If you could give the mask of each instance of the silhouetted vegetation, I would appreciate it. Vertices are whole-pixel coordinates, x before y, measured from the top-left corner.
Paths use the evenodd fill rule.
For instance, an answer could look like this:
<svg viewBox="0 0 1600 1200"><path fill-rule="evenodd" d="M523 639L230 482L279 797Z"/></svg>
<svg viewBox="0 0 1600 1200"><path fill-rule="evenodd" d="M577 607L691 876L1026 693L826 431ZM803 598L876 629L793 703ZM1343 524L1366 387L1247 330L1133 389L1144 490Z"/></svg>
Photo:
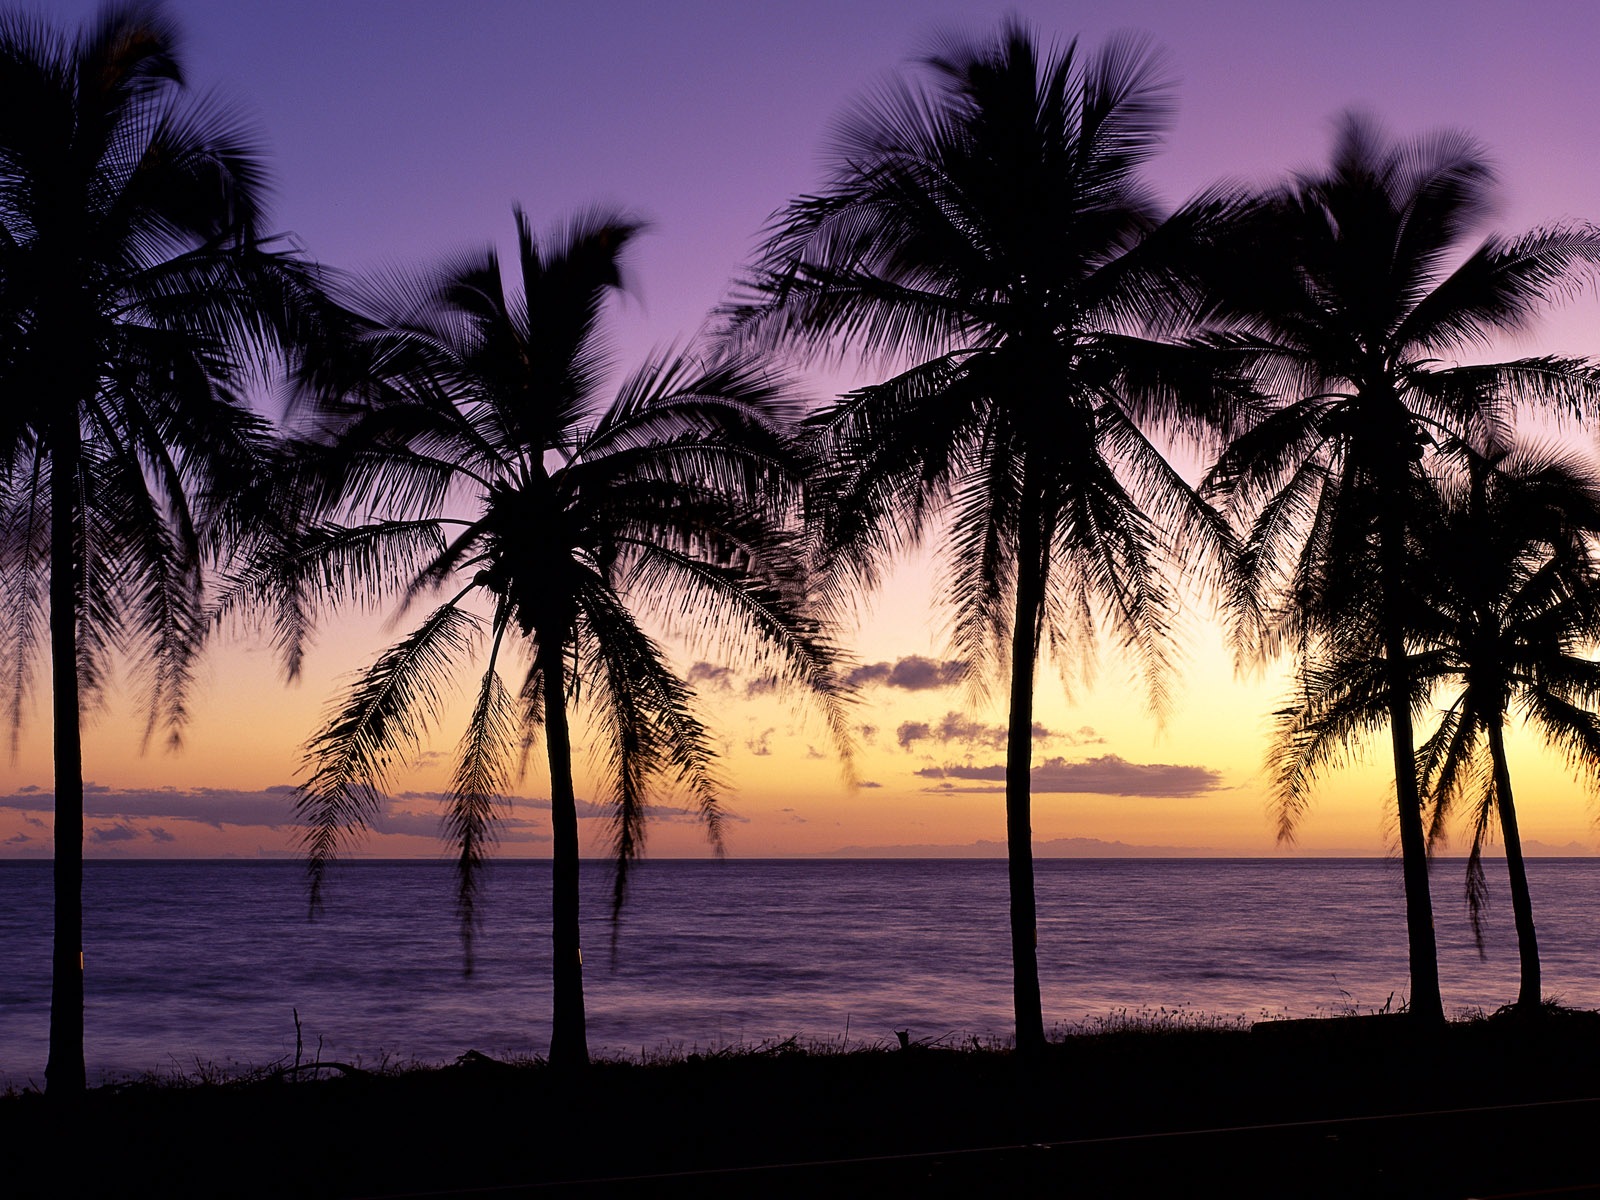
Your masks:
<svg viewBox="0 0 1600 1200"><path fill-rule="evenodd" d="M482 1060L419 1077L257 1084L218 1106L207 1089L92 1098L79 1114L110 1154L147 1154L153 1123L183 1127L190 1154L168 1159L169 1193L200 1190L229 1120L280 1147L352 1103L377 1130L427 1102L463 1126L439 1145L486 1147L486 1184L635 1172L1170 1130L1206 1123L1325 1118L1456 1100L1463 1046L1491 1052L1484 1102L1566 1095L1600 1054L1594 1029L1547 1011L1503 734L1516 710L1594 787L1600 768L1596 467L1573 451L1510 449L1519 412L1592 421L1600 394L1594 359L1544 355L1485 365L1469 361L1595 276L1600 230L1578 221L1473 243L1495 183L1482 148L1461 132L1391 142L1369 118L1345 116L1328 168L1259 193L1223 184L1168 215L1140 179L1173 110L1159 58L1139 39L1053 47L1015 20L979 41L953 39L846 115L822 189L778 210L718 348L650 361L612 392L600 332L640 220L596 210L542 240L519 209L511 271L491 250L324 298L321 273L264 235L260 153L227 108L188 99L172 24L158 4L111 4L72 37L17 14L0 19L0 620L14 744L48 642L55 783L55 933L48 1084L53 1096L83 1093L81 714L97 700L113 652L129 651L141 674L149 738L178 742L211 616L263 611L292 678L320 615L351 602L433 606L338 698L309 744L299 796L314 907L330 863L384 806L393 771L427 743L449 672L471 662L477 686L445 802L468 970L482 865L533 746L543 742L554 837L554 1068L588 1063L577 896L579 802L571 766L575 727L600 748L620 910L653 804L675 797L696 811L719 852L722 792L712 740L656 632L712 637L726 659L814 700L843 754L851 741L832 625L898 558L937 535L958 654L974 691L1003 678L1008 699L1005 787L1017 1056L948 1054L925 1047L834 1058L791 1053L645 1069L607 1064L580 1090ZM1407 908L1410 1018L1341 1032L1190 1030L1174 1041L1089 1039L1048 1047L1036 964L1030 780L1037 666L1087 675L1106 631L1143 675L1153 713L1165 712L1181 579L1224 597L1242 660L1293 655L1297 682L1272 752L1281 837L1292 837L1316 772L1388 727ZM1523 972L1518 1031L1443 1025L1426 856L1465 797L1470 807L1469 901L1479 913L1483 844L1497 822L1505 840ZM788 350L864 360L879 379L808 410L773 365ZM327 1188L460 1185L458 1160L406 1175L319 1149ZM726 1133L707 1152L615 1139L615 1114L670 1106L674 1122ZM247 402L268 364L289 374L308 417L289 439ZM1515 1062L1577 1032L1548 1089L1519 1090ZM25 1097L5 1097L7 1137L67 1137ZM1176 442L1218 450L1199 486L1171 465ZM545 1115L549 1146L516 1159L528 1105ZM1283 1103L1285 1069L1315 1072L1324 1094ZM1383 1061L1398 1046L1429 1068L1398 1082ZM1016 1159L1017 1183L1057 1181L1062 1170ZM1171 1093L1219 1077L1220 1108ZM320 1191L299 1178L266 1180L260 1190ZM728 1094L759 1086L762 1105L727 1105ZM1295 1157L1279 1140L1261 1170ZM1105 1181L1129 1163L1107 1151Z"/></svg>
<svg viewBox="0 0 1600 1200"><path fill-rule="evenodd" d="M1030 789L1035 670L1045 644L1066 677L1089 671L1101 619L1146 672L1153 709L1166 708L1167 637L1175 608L1171 571L1218 572L1230 551L1228 530L1150 441L1150 430L1182 428L1223 416L1213 354L1144 336L1185 299L1187 242L1204 208L1164 222L1136 173L1165 131L1171 101L1154 58L1140 42L1114 42L1098 53L1042 49L1031 31L1010 23L991 42L946 44L927 63L929 81L900 81L850 114L833 149L834 171L821 195L797 200L777 218L737 327L749 336L833 346L916 364L882 382L861 388L810 418L820 472L808 492L820 563L836 592L873 586L890 560L940 532L956 651L977 677L1009 676L1006 807L1018 1046L1037 1051L1044 1039L1037 967Z"/></svg>
<svg viewBox="0 0 1600 1200"><path fill-rule="evenodd" d="M1246 356L1266 394L1267 413L1228 447L1208 476L1209 488L1250 524L1241 557L1234 607L1246 651L1291 646L1303 665L1339 660L1353 624L1373 629L1383 664L1382 695L1391 736L1411 967L1410 1012L1427 1021L1442 1022L1423 806L1414 755L1412 645L1417 631L1409 621L1404 579L1414 512L1427 510L1441 470L1440 445L1456 442L1481 450L1511 423L1516 404L1532 404L1590 413L1600 395L1600 374L1588 360L1539 357L1486 365L1445 365L1502 332L1522 328L1551 296L1562 293L1600 254L1600 234L1588 226L1563 226L1463 245L1488 208L1492 175L1480 148L1463 134L1449 133L1393 144L1367 119L1347 115L1327 173L1302 176L1258 200L1239 217L1207 282L1208 314L1224 328L1211 339Z"/></svg>
<svg viewBox="0 0 1600 1200"><path fill-rule="evenodd" d="M338 1073L314 1080L268 1072L253 1081L182 1086L142 1083L98 1090L83 1104L57 1115L31 1095L0 1097L0 1143L14 1195L52 1194L51 1149L73 1138L76 1191L101 1195L125 1190L132 1163L146 1187L165 1196L258 1195L337 1196L536 1189L563 1194L740 1196L1058 1194L1139 1197L1183 1194L1204 1178L1232 1197L1454 1197L1564 1188L1592 1181L1592 1082L1600 1061L1595 1015L1551 1012L1545 1022L1477 1020L1423 1038L1403 1017L1283 1022L1237 1029L1130 1028L1069 1036L1032 1055L917 1046L827 1054L786 1043L734 1054L694 1055L648 1065L599 1060L582 1076L466 1054L455 1066L426 1071ZM663 1114L671 1119L640 1119L625 1138L616 1133L617 1114ZM1422 1068L1403 1078L1393 1070L1397 1052ZM395 1130L418 1132L396 1147Z"/></svg>
<svg viewBox="0 0 1600 1200"><path fill-rule="evenodd" d="M47 640L51 665L56 877L49 1083L53 1092L83 1090L82 874L83 808L81 714L96 704L112 652L127 649L137 661L149 718L145 735L177 743L187 716L193 659L204 637L204 569L233 542L253 483L274 454L273 431L240 394L263 353L311 333L318 307L312 269L270 249L259 231L263 174L257 150L225 107L186 100L174 28L154 5L110 5L72 38L15 13L0 19L0 550L4 570L3 637L13 740L34 682L36 649Z"/></svg>
<svg viewBox="0 0 1600 1200"><path fill-rule="evenodd" d="M1503 731L1512 709L1518 710L1593 788L1600 765L1600 666L1587 653L1600 638L1600 587L1592 539L1600 528L1600 481L1591 465L1541 447L1500 450L1485 458L1453 444L1444 457L1456 461L1456 468L1411 516L1405 585L1412 644L1407 661L1413 712L1437 714L1437 724L1416 752L1423 799L1432 809L1429 845L1442 841L1449 812L1463 799L1471 804L1467 899L1481 950L1484 889L1482 854L1487 837L1498 822L1505 847L1521 964L1520 1009L1533 1012L1542 1004L1538 949ZM1304 664L1298 703L1280 714L1276 769L1282 829L1292 832L1319 767L1341 761L1365 734L1383 729L1388 717L1386 670L1376 625L1358 619L1341 622L1330 658Z"/></svg>
<svg viewBox="0 0 1600 1200"><path fill-rule="evenodd" d="M474 659L482 666L446 800L445 829L458 854L458 896L469 971L478 874L508 792L541 737L549 772L554 850L555 1002L551 1062L563 1066L587 1061L578 906L579 837L569 710L584 711L606 772L616 871L615 905L621 906L628 864L642 851L649 805L675 793L696 808L720 851L721 810L713 744L693 708L693 694L635 613L664 618L685 632L730 648L733 660L816 696L841 744L848 743L831 643L819 635L789 518L799 505L799 475L786 437L796 406L780 379L748 357L648 362L607 402L599 395L608 364L599 339L606 298L622 286L622 256L641 225L617 213L586 213L541 244L519 209L515 283L510 286L492 249L451 263L419 278L372 285L356 303L367 323L340 358L318 366L323 428L299 447L313 524L239 579L234 597L275 606L280 648L294 661L318 605L334 599L400 597L402 611L429 596L444 596L413 632L392 646L345 692L310 743L297 808L307 826L313 902L341 842L379 812L392 771L424 742L447 673Z"/></svg>

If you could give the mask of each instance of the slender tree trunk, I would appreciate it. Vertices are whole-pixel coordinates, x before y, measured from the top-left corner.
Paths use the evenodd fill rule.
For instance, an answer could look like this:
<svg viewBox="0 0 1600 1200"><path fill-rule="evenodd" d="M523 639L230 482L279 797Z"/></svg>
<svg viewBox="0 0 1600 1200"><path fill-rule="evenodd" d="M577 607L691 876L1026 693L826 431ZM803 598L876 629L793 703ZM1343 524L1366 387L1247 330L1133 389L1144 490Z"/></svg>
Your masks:
<svg viewBox="0 0 1600 1200"><path fill-rule="evenodd" d="M552 915L554 1010L549 1061L553 1067L572 1069L587 1066L588 1058L579 917L579 872L580 860L576 802L572 773L570 733L565 705L564 662L559 644L542 651L545 713L545 734L549 761L553 842L553 892Z"/></svg>
<svg viewBox="0 0 1600 1200"><path fill-rule="evenodd" d="M76 541L79 446L75 424L68 421L51 445L51 496L50 607L54 776L54 937L48 1062L45 1071L47 1091L53 1096L76 1096L85 1090L82 906L84 804L77 641L78 557Z"/></svg>
<svg viewBox="0 0 1600 1200"><path fill-rule="evenodd" d="M1037 960L1037 916L1031 830L1031 770L1033 697L1039 615L1042 601L1042 552L1036 507L1025 492L1019 537L1014 623L1011 650L1011 680L1006 767L1006 813L1010 911L1017 1049L1023 1056L1041 1054L1045 1044Z"/></svg>
<svg viewBox="0 0 1600 1200"><path fill-rule="evenodd" d="M1416 770L1414 736L1409 705L1411 680L1399 596L1405 566L1403 489L1393 491L1401 500L1385 507L1379 529L1382 576L1382 611L1386 668L1407 925L1411 991L1408 1010L1418 1023L1443 1025L1444 1016L1438 978L1437 947L1432 912L1427 849Z"/></svg>
<svg viewBox="0 0 1600 1200"><path fill-rule="evenodd" d="M1520 1011L1531 1014L1539 1011L1542 1000L1541 968L1529 889L1516 815L1502 728L1496 723L1490 723L1489 736L1496 794L1496 805L1504 839L1520 961L1520 985L1517 1006Z"/></svg>

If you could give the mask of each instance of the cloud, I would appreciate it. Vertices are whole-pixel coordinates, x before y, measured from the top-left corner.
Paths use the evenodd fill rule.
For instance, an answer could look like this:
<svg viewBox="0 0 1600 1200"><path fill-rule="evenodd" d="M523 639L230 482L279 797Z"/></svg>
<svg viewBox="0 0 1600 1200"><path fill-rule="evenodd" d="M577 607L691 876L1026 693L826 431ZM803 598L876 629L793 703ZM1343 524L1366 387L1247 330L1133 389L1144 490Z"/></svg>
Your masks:
<svg viewBox="0 0 1600 1200"><path fill-rule="evenodd" d="M1117 755L1106 755L1073 762L1057 757L1033 767L1030 776L1033 793L1078 793L1149 797L1189 797L1217 790L1223 786L1221 772L1198 765L1148 764L1131 763ZM924 768L915 772L919 777L940 780L939 791L1001 791L1002 787L957 788L950 780L1003 784L1005 777L1004 763L984 766L954 765Z"/></svg>
<svg viewBox="0 0 1600 1200"><path fill-rule="evenodd" d="M686 681L692 686L723 692L731 691L735 674L732 668L703 661L698 661L691 665L686 675Z"/></svg>
<svg viewBox="0 0 1600 1200"><path fill-rule="evenodd" d="M931 736L931 726L924 722L904 722L899 725L896 734L897 742L903 749L910 750L916 741L925 740Z"/></svg>
<svg viewBox="0 0 1600 1200"><path fill-rule="evenodd" d="M896 730L896 740L903 749L910 751L917 742L930 740L943 744L956 743L995 750L1005 748L1008 736L1008 727L1004 725L988 724L951 710L936 725L925 722L902 722ZM1051 731L1036 721L1030 729L1033 742L1041 744L1058 740L1063 736ZM1076 745L1075 739L1070 734L1066 739Z"/></svg>
<svg viewBox="0 0 1600 1200"><path fill-rule="evenodd" d="M292 805L293 788L252 791L213 788L115 790L100 784L85 788L84 817L123 820L147 819L196 821L220 829L225 825L261 826L274 829L294 824ZM53 792L34 789L0 796L0 809L40 810L53 806Z"/></svg>
<svg viewBox="0 0 1600 1200"><path fill-rule="evenodd" d="M920 691L953 686L965 679L966 665L958 661L936 661L922 656L912 655L897 660L893 663L881 662L860 666L846 675L846 682L851 686L881 685L911 691Z"/></svg>
<svg viewBox="0 0 1600 1200"><path fill-rule="evenodd" d="M107 846L145 840L165 846L182 845L183 828L175 822L195 822L221 830L227 827L252 827L274 831L295 829L299 824L293 813L294 785L277 785L253 791L220 788L117 790L99 785L85 795L85 817L109 823L89 827L85 836L93 844ZM445 792L409 790L388 798L367 821L372 834L439 838ZM548 797L510 797L502 804L496 829L500 842L511 844L550 842ZM27 825L44 827L30 812L50 810L54 795L48 790L34 788L0 796L0 810L19 810ZM697 809L676 804L670 796L664 802L650 805L650 821L700 823ZM615 815L612 806L579 797L576 802L579 819L609 820ZM3 842L8 846L38 845L38 839L20 833ZM723 813L727 821L747 820L732 813Z"/></svg>
<svg viewBox="0 0 1600 1200"><path fill-rule="evenodd" d="M862 780L857 783L856 786L863 789L877 789L882 788L882 784L876 781Z"/></svg>
<svg viewBox="0 0 1600 1200"><path fill-rule="evenodd" d="M396 811L391 804L368 821L370 829L378 834L415 836L429 838L439 838L442 831L442 809L430 812ZM498 841L509 843L537 843L551 841L551 835L544 822L508 815L503 810L500 819L494 823ZM580 815L590 815L583 812L585 805L581 800L579 804Z"/></svg>
<svg viewBox="0 0 1600 1200"><path fill-rule="evenodd" d="M91 827L88 831L89 840L98 844L108 844L139 840L142 834L130 824L123 822L115 825L103 827Z"/></svg>
<svg viewBox="0 0 1600 1200"><path fill-rule="evenodd" d="M771 739L776 731L772 726L746 740L745 745L752 755L763 757L772 755Z"/></svg>
<svg viewBox="0 0 1600 1200"><path fill-rule="evenodd" d="M551 800L547 797L512 796L503 801L500 827L504 829L544 828L544 820L528 820L515 815L522 811L544 813L551 809ZM670 797L665 802L650 803L647 820L699 822L698 811L673 803ZM423 832L422 826L416 822L433 821L432 827L425 831L434 836L438 831L438 812L410 813L395 813L391 811L379 818L396 826L389 831L401 831L396 823L403 821L409 822L403 832ZM616 810L610 805L578 796L574 802L579 819L613 819ZM397 799L422 800L438 803L445 800L447 794L436 791L409 791L398 794ZM547 833L524 840L548 840ZM725 819L742 820L726 812Z"/></svg>

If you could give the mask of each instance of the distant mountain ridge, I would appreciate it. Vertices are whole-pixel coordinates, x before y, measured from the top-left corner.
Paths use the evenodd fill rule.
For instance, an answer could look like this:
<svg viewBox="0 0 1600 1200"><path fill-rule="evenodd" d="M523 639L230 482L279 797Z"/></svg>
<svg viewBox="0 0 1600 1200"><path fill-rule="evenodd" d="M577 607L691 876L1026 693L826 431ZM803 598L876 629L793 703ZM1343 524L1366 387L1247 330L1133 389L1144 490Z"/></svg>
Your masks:
<svg viewBox="0 0 1600 1200"><path fill-rule="evenodd" d="M1365 850L1350 848L1318 848L1301 853L1281 852L1269 855L1217 848L1135 844L1084 837L1069 837L1034 842L1035 858L1228 858L1251 857L1361 858L1384 857ZM1007 855L1003 841L982 839L964 844L915 844L868 846L852 845L829 851L793 856L805 858L1002 858ZM1597 847L1574 841L1559 846L1532 840L1524 842L1524 854L1533 857L1596 857ZM1504 852L1486 851L1485 858L1502 858Z"/></svg>

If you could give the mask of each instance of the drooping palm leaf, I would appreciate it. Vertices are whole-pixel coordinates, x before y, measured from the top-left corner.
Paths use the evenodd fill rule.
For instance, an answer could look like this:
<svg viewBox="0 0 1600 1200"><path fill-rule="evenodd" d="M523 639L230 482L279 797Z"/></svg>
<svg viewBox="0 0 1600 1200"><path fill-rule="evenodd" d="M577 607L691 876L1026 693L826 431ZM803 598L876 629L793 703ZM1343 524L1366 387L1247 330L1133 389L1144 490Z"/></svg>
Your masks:
<svg viewBox="0 0 1600 1200"><path fill-rule="evenodd" d="M318 907L325 874L349 832L363 829L382 810L389 773L420 744L440 708L444 683L455 660L469 650L482 619L460 607L458 597L438 607L414 632L393 645L351 687L306 749L307 778L298 790L294 807L305 824L312 911Z"/></svg>
<svg viewBox="0 0 1600 1200"><path fill-rule="evenodd" d="M820 698L831 727L848 743L833 649L818 633L789 524L800 512L798 462L787 427L799 410L786 384L750 355L659 357L629 378L608 405L596 393L609 362L600 334L604 302L623 285L622 252L641 226L625 216L592 211L542 240L519 210L517 271L503 271L494 252L468 254L418 279L380 280L352 299L354 341L311 367L306 386L339 391L312 416L298 497L311 519L277 538L271 559L236 582L238 599L260 596L278 603L280 642L296 648L307 626L309 585L328 579L336 591L397 595L404 604L439 587L461 587L458 596L367 670L310 744L301 794L315 889L336 845L372 818L394 755L414 744L437 709L436 687L479 619L457 604L474 593L493 610L490 664L480 679L447 801L445 833L458 851L458 909L470 965L480 870L502 806L538 740L545 743L555 844L556 1017L551 1060L586 1060L578 931L578 809L571 761L574 714L584 715L613 819L614 915L621 907L630 863L642 850L646 818L663 791L684 790L718 846L722 821L710 737L692 710L693 691L674 672L640 618L756 642L748 657ZM523 654L527 669L513 694L496 664Z"/></svg>

